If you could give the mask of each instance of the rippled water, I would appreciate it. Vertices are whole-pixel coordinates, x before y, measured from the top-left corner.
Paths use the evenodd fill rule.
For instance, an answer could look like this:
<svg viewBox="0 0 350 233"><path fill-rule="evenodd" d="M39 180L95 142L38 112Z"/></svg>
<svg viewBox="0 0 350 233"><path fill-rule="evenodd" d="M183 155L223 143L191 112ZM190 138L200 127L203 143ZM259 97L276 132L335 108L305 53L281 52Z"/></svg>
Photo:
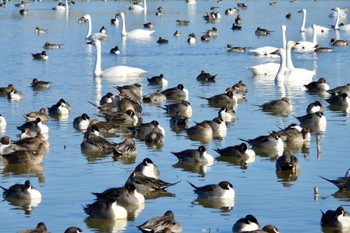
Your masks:
<svg viewBox="0 0 350 233"><path fill-rule="evenodd" d="M135 164L125 164L114 160L111 155L97 157L84 154L79 150L83 135L72 127L73 119L85 112L92 118L98 118L96 108L87 101L95 102L107 92L116 92L114 86L138 82L142 85L144 94L155 91L158 87L148 86L146 78L163 73L169 82L168 88L181 83L191 92L189 100L194 110L189 126L198 122L211 119L217 115L218 109L209 107L206 101L200 98L222 93L226 88L241 80L249 86L246 100L237 106L237 121L229 125L227 136L221 140L213 140L205 145L209 153L216 157L214 149L239 144L239 138L247 139L259 136L297 122L294 116L304 115L307 104L319 99L327 107L325 97L310 94L299 88L279 88L272 79L253 77L245 68L266 61L249 53L235 54L226 52L226 43L253 48L269 45L281 47L280 25L287 24L287 38L299 41L301 37L299 30L302 16L296 12L304 7L308 10L307 27L314 23L325 26L334 25L335 19L328 17L333 6L350 7L346 1L322 1L278 2L277 6L269 6L268 1L247 1L248 9L240 11L243 30L233 32L230 28L236 17L223 15L226 8L235 6L237 2L227 1L220 3L212 1L200 1L195 4L188 4L183 1L153 1L148 3L147 15L126 12L127 30L141 28L143 23L153 22L156 33L148 40L121 39L120 29L109 24L117 11L126 10L127 2L77 2L67 13L50 10L57 2L34 2L28 7L29 15L22 17L11 1L6 8L0 8L2 42L0 48L1 87L11 83L25 95L24 99L18 102L10 102L5 98L0 99L1 114L6 117L8 124L6 131L1 133L15 139L19 131L15 128L25 122L22 114L55 104L62 97L72 105L72 111L67 119L50 119L47 124L50 128L49 137L51 148L41 165L21 168L1 164L1 186L6 187L30 179L44 197L29 210L28 203L13 203L3 200L0 204L1 232L10 232L33 227L40 221L44 221L51 232L63 232L68 226L75 225L87 232L137 232L136 226L154 216L159 216L169 209L174 211L176 219L182 224L184 232L230 232L233 222L249 213L254 214L262 225L275 224L281 232L301 231L306 232L323 232L320 226L321 210L335 209L340 205L347 205L350 197L348 193L338 192L336 187L319 178L320 174L332 179L343 175L348 168L349 114L325 109L328 124L325 133L313 134L309 148L293 152L300 160L300 173L293 177L277 176L275 170L275 158L256 156L255 161L244 166L224 161L215 161L211 167L188 166L177 164L177 158L169 152L199 147L201 142L188 140L184 131L176 132L169 128L169 118L160 107L145 104L141 121L146 122L157 119L166 131L165 144L160 147L151 147L136 139L139 152ZM88 219L81 206L93 202L92 193L123 185L133 168L147 156L158 165L163 180L171 182L182 181L169 189L170 196L152 197L126 221L93 221ZM85 44L86 24L78 24L78 19L88 12L93 18L93 31L98 31L102 25L106 25L110 39L102 44L102 68L123 64L144 68L149 73L138 79L108 80L96 79L92 76L95 57L95 48ZM347 84L350 69L348 65L349 48L334 48L334 52L324 54L304 53L293 53L294 66L317 70L315 80L322 76L326 78L331 87ZM220 208L228 204L198 200L186 180L198 185L217 183L225 179L232 183L236 192L236 198L233 208ZM285 96L290 98L294 106L293 112L287 117L274 116L260 111L256 105ZM193 31L199 38L202 33L214 26L218 28L219 36L207 43L199 41L193 46L187 45L187 35ZM32 60L31 53L41 52L46 41L53 43L64 43L63 49L47 51L50 60L44 62ZM211 6L218 6L222 17L218 23L209 24L204 21L202 16L209 12ZM29 85L34 77L52 82L51 88L44 91L33 91ZM201 69L217 75L215 83L201 84L195 80ZM349 34L331 31L318 39L319 44L326 47L333 36L349 40ZM268 37L255 37L254 32L257 26L275 31ZM37 26L50 29L46 35L36 35L33 30ZM190 20L190 25L186 27L176 26L176 19ZM109 54L109 50L116 45L121 48L121 54L116 56ZM169 44L159 46L156 42L160 36L169 40ZM162 16L156 16L155 11L160 5L165 9ZM127 135L119 134L110 140L118 142ZM315 186L319 186L319 196L315 198L312 192ZM182 33L182 37L176 38L172 35L178 28ZM293 13L291 21L284 17L289 11Z"/></svg>

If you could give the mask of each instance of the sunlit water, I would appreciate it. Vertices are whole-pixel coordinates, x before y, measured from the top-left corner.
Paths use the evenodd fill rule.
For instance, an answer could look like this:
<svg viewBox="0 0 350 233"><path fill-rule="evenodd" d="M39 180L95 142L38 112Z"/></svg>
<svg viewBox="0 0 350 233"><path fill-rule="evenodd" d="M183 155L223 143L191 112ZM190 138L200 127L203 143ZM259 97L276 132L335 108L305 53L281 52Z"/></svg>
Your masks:
<svg viewBox="0 0 350 233"><path fill-rule="evenodd" d="M304 115L307 104L319 99L327 107L326 98L308 94L301 88L279 88L272 79L253 77L246 67L268 61L248 53L226 53L226 43L253 48L269 45L281 47L280 25L287 24L287 40L301 40L300 27L302 16L296 12L304 7L308 10L307 27L314 23L325 26L333 25L336 19L328 17L332 7L349 7L346 1L301 1L294 4L284 0L273 7L266 1L248 1L248 10L241 10L242 31L230 30L236 16L225 16L224 9L236 6L236 2L201 1L194 4L188 4L183 1L153 1L148 3L147 15L127 12L126 7L129 2L78 2L70 7L69 13L50 10L58 2L34 2L28 7L29 15L22 17L12 1L7 7L0 9L1 35L0 55L1 87L11 83L25 95L23 100L13 103L4 98L0 99L1 114L6 117L8 124L6 131L1 134L16 139L19 131L15 128L24 122L23 114L53 105L62 97L73 106L69 118L59 120L51 118L48 122L51 148L41 165L19 169L1 164L1 186L6 187L30 179L43 196L41 203L33 203L31 209L27 209L28 203L11 203L5 200L0 203L1 232L11 232L36 226L37 222L44 221L51 232L62 232L71 225L79 226L85 232L137 232L136 226L152 217L161 215L170 208L183 227L183 232L231 232L233 222L249 213L253 214L262 225L272 224L277 226L281 232L323 232L320 226L321 210L335 209L340 205L347 205L350 197L348 193L338 193L335 186L319 178L320 175L332 178L342 176L349 167L348 142L349 122L347 113L331 111L326 107L325 112L328 122L326 131L319 135L313 134L309 148L293 152L300 160L300 172L296 177L278 178L275 171L275 158L256 156L255 161L245 166L219 161L208 167L177 165L177 158L169 152L196 148L202 143L189 140L183 131L176 133L169 128L169 118L160 107L145 104L141 121L146 122L156 119L166 129L165 144L158 148L153 148L136 139L139 152L135 164L126 164L113 160L112 155L97 157L82 154L79 148L84 136L72 127L73 119L85 112L92 118L98 118L96 108L87 101L95 102L107 92L116 93L115 85L138 82L142 85L144 94L153 92L160 87L148 86L146 78L163 73L169 83L168 88L181 83L190 91L190 101L194 112L189 124L211 119L217 115L218 109L209 107L206 100L200 99L224 92L226 88L241 80L248 85L247 99L237 106L237 121L229 125L227 136L221 140L214 140L205 145L210 155L218 156L214 149L240 144L239 138L250 139L297 122L294 116ZM158 165L163 180L171 182L182 181L167 190L173 195L149 199L127 221L103 222L89 220L81 207L94 201L91 192L99 192L111 187L122 186L135 166L147 156ZM331 87L347 84L349 74L349 48L338 48L331 53L293 53L294 66L317 70L315 80L322 76L326 78ZM95 57L95 48L84 43L87 24L79 24L78 19L85 14L92 15L93 33L106 25L110 39L102 44L102 69L119 64L134 66L147 70L147 74L138 79L108 80L94 79L93 72ZM228 180L233 184L236 194L233 208L220 207L233 204L199 201L187 181L199 186L218 182ZM110 19L120 10L126 10L127 31L142 27L143 23L152 22L156 31L149 40L121 39L120 29L110 24ZM274 116L260 111L257 105L288 95L294 106L293 112L287 117ZM31 53L40 53L45 42L65 44L61 50L47 50L49 60L44 62L32 60ZM202 19L211 6L218 6L222 17L218 23L208 24ZM49 90L34 92L29 85L34 77L53 82ZM319 45L328 46L331 38L350 39L347 33L330 31L327 35L318 38ZM195 80L201 69L217 75L215 83L201 84ZM200 35L214 26L218 29L219 35L208 42L200 42ZM268 37L258 37L253 33L258 26L275 31ZM190 32L197 34L198 43L191 47L186 41ZM50 29L46 35L38 35L33 32L36 26ZM122 53L118 56L109 54L109 50L116 45L120 47ZM190 20L190 26L182 27L176 25L176 19ZM169 40L168 45L159 45L155 42L160 36ZM161 5L165 11L162 16L155 16L156 9ZM313 191L315 186L319 186L319 196L315 198ZM183 34L179 39L172 35L178 29ZM125 134L110 139L118 143ZM284 17L289 11L293 13L291 21ZM307 39L311 40L311 35L306 34Z"/></svg>

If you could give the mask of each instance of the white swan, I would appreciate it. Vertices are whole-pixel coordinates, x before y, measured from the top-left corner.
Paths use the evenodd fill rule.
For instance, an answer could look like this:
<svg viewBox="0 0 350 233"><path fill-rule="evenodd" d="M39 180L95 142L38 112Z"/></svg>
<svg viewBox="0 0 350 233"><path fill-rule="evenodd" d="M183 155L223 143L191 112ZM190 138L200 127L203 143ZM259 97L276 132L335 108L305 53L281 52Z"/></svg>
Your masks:
<svg viewBox="0 0 350 233"><path fill-rule="evenodd" d="M314 51L317 44L317 35L316 31L318 26L314 24L313 24L312 28L314 29L313 35L313 39L311 43L311 41L301 41L297 42L295 46L292 48L295 50L307 52Z"/></svg>
<svg viewBox="0 0 350 233"><path fill-rule="evenodd" d="M65 0L65 4L64 4L60 2L59 1L58 5L52 8L54 10L58 10L60 11L65 10L69 10L69 5L67 0Z"/></svg>
<svg viewBox="0 0 350 233"><path fill-rule="evenodd" d="M281 48L277 50L277 54L280 55L280 65L279 69L275 78L276 83L284 83L303 86L305 84L309 83L312 79L313 76L310 75L312 71L310 71L303 69L298 69L294 68L292 69L288 69L286 65L286 58L287 54L285 49ZM293 42L286 44L290 44L290 46L293 46Z"/></svg>
<svg viewBox="0 0 350 233"><path fill-rule="evenodd" d="M338 13L337 16L336 21L334 27L334 29L339 30L346 31L350 31L350 24L339 24L340 14L339 15L340 8L338 7L334 7L336 8L331 9L337 12Z"/></svg>
<svg viewBox="0 0 350 233"><path fill-rule="evenodd" d="M280 66L280 64L279 63L269 62L270 63L266 63L253 66L247 68L253 73L253 75L275 76L277 73ZM284 25L281 26L282 36L282 43L284 50L286 46L286 26ZM275 48L274 50L269 53L275 52L278 48ZM273 47L270 47L271 51ZM265 46L268 47L270 46Z"/></svg>
<svg viewBox="0 0 350 233"><path fill-rule="evenodd" d="M147 9L146 0L143 0L143 6L135 3L135 4L128 6L128 9L134 11L145 11L146 13Z"/></svg>
<svg viewBox="0 0 350 233"><path fill-rule="evenodd" d="M300 30L302 32L313 33L314 28L310 27L305 28L306 19L307 13L306 9L301 9L303 10L298 11L298 13L303 13L303 18ZM328 33L330 30L331 29L323 26L317 25L316 33L320 34L324 33Z"/></svg>
<svg viewBox="0 0 350 233"><path fill-rule="evenodd" d="M102 40L107 40L109 38L107 34L101 33L96 33L92 34L92 23L91 16L87 14L80 18L78 22L81 23L86 23L84 22L88 21L88 28L87 33L85 37L86 40L88 41L97 40L95 39Z"/></svg>
<svg viewBox="0 0 350 233"><path fill-rule="evenodd" d="M124 12L119 12L121 13L115 14L121 17L122 21L122 30L121 32L122 36L126 36L134 38L148 37L152 35L151 34L155 32L154 30L136 29L133 30L128 32L126 31L125 20L125 16Z"/></svg>
<svg viewBox="0 0 350 233"><path fill-rule="evenodd" d="M133 67L125 66L114 66L102 71L101 68L101 42L98 40L94 40L91 42L96 48L96 58L94 72L94 76L97 77L104 77L108 78L113 77L119 77L134 76L138 76L141 74L146 73L146 71L142 69Z"/></svg>

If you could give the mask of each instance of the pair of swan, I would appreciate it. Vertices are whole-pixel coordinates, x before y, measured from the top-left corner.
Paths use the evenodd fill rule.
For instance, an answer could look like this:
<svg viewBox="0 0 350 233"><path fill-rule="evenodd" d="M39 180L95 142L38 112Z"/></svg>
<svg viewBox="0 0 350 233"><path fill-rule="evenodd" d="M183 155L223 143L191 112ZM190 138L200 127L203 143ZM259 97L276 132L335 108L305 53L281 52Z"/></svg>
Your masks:
<svg viewBox="0 0 350 233"><path fill-rule="evenodd" d="M331 10L334 10L336 13L337 11L337 16L336 21L334 27L335 30L350 31L350 24L339 24L340 14L341 11L339 7L336 7Z"/></svg>
<svg viewBox="0 0 350 233"><path fill-rule="evenodd" d="M314 51L317 44L317 34L316 32L319 26L313 24L312 29L313 27L313 40L311 41L299 41L293 48L294 50L307 52Z"/></svg>
<svg viewBox="0 0 350 233"><path fill-rule="evenodd" d="M119 12L121 13L117 13L116 16L120 16L122 21L122 29L121 34L122 36L126 36L132 38L137 38L148 37L155 32L154 30L136 29L133 30L128 32L126 30L125 20L125 16L124 12Z"/></svg>
<svg viewBox="0 0 350 233"><path fill-rule="evenodd" d="M98 40L94 40L91 42L96 48L96 58L94 70L94 76L97 77L103 77L108 78L121 77L134 76L138 76L141 74L146 73L146 71L142 69L134 67L124 66L116 66L103 70L101 70L101 42Z"/></svg>
<svg viewBox="0 0 350 233"><path fill-rule="evenodd" d="M302 32L313 33L314 30L313 27L309 27L305 28L306 19L307 13L306 9L301 9L303 10L298 11L298 13L303 13L303 18L300 30ZM317 24L316 32L317 34L328 33L330 30L330 28L325 27L318 25Z"/></svg>
<svg viewBox="0 0 350 233"><path fill-rule="evenodd" d="M143 0L143 6L140 5L135 3L135 4L128 6L128 9L132 11L142 11L146 12L147 10L146 0Z"/></svg>
<svg viewBox="0 0 350 233"><path fill-rule="evenodd" d="M288 41L287 44L287 51L283 48L278 49L277 53L280 57L280 64L279 69L274 80L279 83L285 82L300 85L304 85L310 83L315 75L315 71L311 71L306 69L299 68L295 68L293 64L291 54L291 50L295 43L294 41Z"/></svg>
<svg viewBox="0 0 350 233"><path fill-rule="evenodd" d="M87 20L88 24L88 29L85 38L87 41L100 40L107 40L109 38L107 34L103 33L96 33L92 34L92 20L90 15L88 13L80 18L78 22L81 23L85 23Z"/></svg>
<svg viewBox="0 0 350 233"><path fill-rule="evenodd" d="M65 3L64 4L60 2L59 1L58 5L52 8L54 10L62 11L63 10L69 10L69 6L67 5L69 5L67 0L65 0Z"/></svg>

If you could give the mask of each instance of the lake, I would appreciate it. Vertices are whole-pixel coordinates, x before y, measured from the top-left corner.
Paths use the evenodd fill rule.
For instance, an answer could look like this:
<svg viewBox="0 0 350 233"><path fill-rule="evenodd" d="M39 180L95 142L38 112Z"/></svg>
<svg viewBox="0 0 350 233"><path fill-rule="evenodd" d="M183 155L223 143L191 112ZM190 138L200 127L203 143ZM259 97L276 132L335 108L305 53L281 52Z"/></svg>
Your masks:
<svg viewBox="0 0 350 233"><path fill-rule="evenodd" d="M302 14L296 12L304 8L308 10L306 26L310 27L313 23L329 27L335 23L335 18L328 17L334 7L350 7L347 1L278 1L276 6L270 6L268 1L247 1L248 9L238 11L242 19L242 30L236 31L230 29L238 13L228 16L223 13L228 7L236 7L236 1L198 1L192 4L181 1L152 1L147 3L147 14L127 11L128 2L110 1L75 2L67 12L52 11L57 2L31 2L27 16L21 16L14 2L8 2L6 8L0 8L1 59L0 68L2 74L0 86L6 86L11 83L24 94L23 100L16 102L8 101L6 97L0 99L0 112L7 120L7 129L0 134L17 140L19 132L16 127L24 123L23 114L52 106L62 97L73 106L68 118L48 120L50 149L41 165L20 168L0 163L0 186L7 187L29 179L42 194L42 200L30 207L25 203L14 203L4 200L0 202L0 218L3 223L0 232L16 232L23 229L34 228L38 222L45 222L50 232L63 232L69 226L78 226L85 232L138 232L136 227L152 217L163 215L166 210L172 210L183 228L183 232L230 232L235 221L249 214L253 214L263 226L269 224L276 225L280 232L324 232L320 227L321 210L335 209L342 204L346 210L350 199L350 193L337 191L337 187L318 176L323 176L332 179L344 175L349 167L348 134L350 127L348 112L332 111L328 108L327 97L309 93L301 86L283 87L276 85L273 78L255 77L245 68L265 62L280 62L275 58L256 57L251 53L227 53L226 48L227 43L252 49L268 45L281 48L281 24L287 25L287 40L302 40L300 29ZM162 89L183 84L189 91L189 98L193 111L189 126L204 120L210 120L217 116L218 108L210 107L207 101L198 97L209 97L223 92L241 79L248 87L247 99L236 106L237 120L229 125L226 137L205 143L189 140L185 131L173 131L169 125L169 117L162 108L149 104L143 104L142 123L157 120L165 130L165 143L161 146L150 146L135 138L139 154L134 163L126 163L113 159L113 155L93 156L82 153L80 147L83 137L82 133L73 128L73 119L85 112L92 118L103 120L96 108L88 102L98 103L99 99L108 92L117 93L116 86L140 82L144 95L161 88L149 85L146 79L163 73L169 84ZM212 156L218 156L214 149L241 144L239 138L250 139L298 122L295 117L305 115L306 105L319 99L325 108L324 112L328 122L326 130L320 133L312 133L310 146L292 152L299 159L300 171L296 176L279 177L275 169L276 157L256 155L255 160L247 164L239 164L216 160L212 166L185 166L171 153L204 145ZM159 168L162 180L170 182L182 181L168 188L166 195L150 198L126 220L110 221L94 221L88 218L81 207L94 201L93 192L101 192L107 188L122 186L137 164L147 157L151 158ZM317 71L313 81L324 76L331 88L348 83L349 63L349 47L335 47L332 53L302 53L293 51L292 56L295 67ZM148 72L138 78L103 79L93 77L96 48L85 43L87 24L79 24L77 19L86 14L91 14L93 32L97 32L103 25L107 28L109 40L102 42L102 69L117 65L136 66ZM223 180L232 182L236 195L233 207L199 200L187 181L199 186L217 183ZM121 26L111 25L110 20L119 11L125 11L127 31L137 28L142 28L144 23L153 22L155 32L150 38L142 40L121 37ZM287 95L294 107L289 116L277 116L262 112L258 106L268 101L278 99ZM61 50L46 50L49 57L47 61L33 60L31 53L41 53L45 42L64 44ZM329 46L331 38L349 39L350 33L333 30L317 38L321 46ZM34 92L30 86L34 77L52 82L50 89ZM203 18L212 6L217 6L221 17L217 23L207 23ZM200 83L195 79L202 70L217 75L215 83ZM217 28L219 35L208 42L202 42L199 37L212 26ZM258 37L253 33L258 26L273 31L270 36ZM188 34L193 32L197 37L197 42L194 46L187 43ZM129 136L126 131L108 139L117 142ZM47 34L35 34L35 26L49 29ZM108 52L117 44L122 53L117 56ZM177 26L177 19L190 21L189 26ZM159 37L170 40L168 44L160 45L156 43ZM161 17L154 14L160 6L164 8ZM177 29L183 34L180 38L172 36ZM320 194L314 197L314 189L317 185ZM293 13L290 21L284 16L289 12ZM306 39L311 40L312 36L306 33Z"/></svg>

